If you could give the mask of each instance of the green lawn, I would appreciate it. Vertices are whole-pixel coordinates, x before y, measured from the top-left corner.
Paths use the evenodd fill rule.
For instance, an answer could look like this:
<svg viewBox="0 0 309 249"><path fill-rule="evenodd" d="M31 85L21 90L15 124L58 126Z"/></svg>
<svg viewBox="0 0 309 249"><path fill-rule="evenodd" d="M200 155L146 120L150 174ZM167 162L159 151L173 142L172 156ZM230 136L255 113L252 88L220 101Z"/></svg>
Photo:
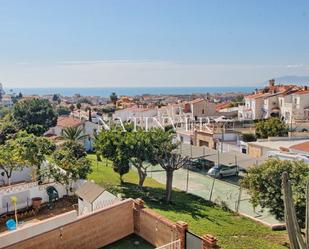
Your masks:
<svg viewBox="0 0 309 249"><path fill-rule="evenodd" d="M123 197L142 198L148 207L153 209L170 219L174 221L181 220L187 222L191 231L200 235L207 234L211 234L217 237L219 241L219 245L226 249L279 249L288 248L283 245L286 244L287 238L285 231L275 232L264 226L251 220L227 211L205 200L193 195L180 191L175 190L173 193L173 204L168 205L161 201L164 191L165 186L150 178L146 178L144 190L140 190L137 186L138 178L136 172L131 171L124 176L125 184L120 185L119 177L110 166L106 166L106 162L104 161L97 164L95 155L88 155L93 163L93 172L89 175L89 179L93 179L97 183L103 186L110 191L116 194L121 193Z"/></svg>
<svg viewBox="0 0 309 249"><path fill-rule="evenodd" d="M110 245L103 248L101 249L154 249L154 247L147 242L141 238L135 235L131 235L127 237Z"/></svg>

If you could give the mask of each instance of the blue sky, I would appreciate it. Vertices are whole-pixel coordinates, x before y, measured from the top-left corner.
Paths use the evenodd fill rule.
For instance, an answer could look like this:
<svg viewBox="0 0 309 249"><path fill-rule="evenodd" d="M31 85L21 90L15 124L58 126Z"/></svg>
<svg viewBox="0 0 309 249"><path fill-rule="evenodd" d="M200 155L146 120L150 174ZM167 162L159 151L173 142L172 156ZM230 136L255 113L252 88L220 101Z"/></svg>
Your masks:
<svg viewBox="0 0 309 249"><path fill-rule="evenodd" d="M236 0L198 0L76 0L54 1L34 0L0 0L0 81L8 87L48 87L97 86L107 87L116 86L222 86L237 85L242 86L255 85L270 78L288 75L309 76L309 1L287 0Z"/></svg>

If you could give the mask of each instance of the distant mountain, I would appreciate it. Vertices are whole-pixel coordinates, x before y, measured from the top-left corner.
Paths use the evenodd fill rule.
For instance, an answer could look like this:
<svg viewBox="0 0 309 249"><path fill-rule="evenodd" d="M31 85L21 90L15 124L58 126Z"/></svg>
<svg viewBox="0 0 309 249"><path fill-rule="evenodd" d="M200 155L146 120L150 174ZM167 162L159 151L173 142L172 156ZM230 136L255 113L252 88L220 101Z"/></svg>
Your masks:
<svg viewBox="0 0 309 249"><path fill-rule="evenodd" d="M305 85L309 86L309 76L304 76L288 75L289 76L285 76L277 77L275 78L276 84L290 84ZM267 85L268 83L268 81L266 81L262 84Z"/></svg>

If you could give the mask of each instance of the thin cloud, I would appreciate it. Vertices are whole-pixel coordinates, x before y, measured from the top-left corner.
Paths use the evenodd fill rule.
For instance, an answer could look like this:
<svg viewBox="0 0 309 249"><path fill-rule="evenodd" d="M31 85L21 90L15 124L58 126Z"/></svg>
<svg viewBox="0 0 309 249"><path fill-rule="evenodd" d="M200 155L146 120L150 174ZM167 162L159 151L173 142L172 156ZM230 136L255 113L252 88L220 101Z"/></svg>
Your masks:
<svg viewBox="0 0 309 249"><path fill-rule="evenodd" d="M255 86L263 83L266 79L279 77L283 75L308 75L308 65L296 64L281 65L241 64L212 64L192 63L158 60L145 59L143 60L72 60L60 61L53 63L26 63L17 65L3 65L0 69L1 81L8 87L87 87L151 87L202 86L206 87L211 86Z"/></svg>

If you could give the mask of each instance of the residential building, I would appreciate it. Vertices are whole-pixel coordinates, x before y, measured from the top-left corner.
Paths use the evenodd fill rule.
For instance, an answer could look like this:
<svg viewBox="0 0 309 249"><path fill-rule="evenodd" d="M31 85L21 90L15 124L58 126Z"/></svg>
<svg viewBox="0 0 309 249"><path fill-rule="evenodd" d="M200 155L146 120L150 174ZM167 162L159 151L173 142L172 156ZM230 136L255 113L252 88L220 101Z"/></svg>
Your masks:
<svg viewBox="0 0 309 249"><path fill-rule="evenodd" d="M176 131L176 140L182 143L183 144L193 144L195 143L194 138L195 138L195 134L194 131L190 130L186 130L182 128L177 128Z"/></svg>
<svg viewBox="0 0 309 249"><path fill-rule="evenodd" d="M155 108L147 108L135 107L137 106L129 108L128 108L115 111L114 115L113 113L113 118L114 120L119 119L123 122L127 121L134 120L134 118L140 118L153 117L157 116L157 109Z"/></svg>
<svg viewBox="0 0 309 249"><path fill-rule="evenodd" d="M200 98L184 103L183 108L183 112L186 114L190 114L191 118L194 120L198 120L198 118L203 117L207 117L214 116L218 115L216 111L216 104L214 103L212 103L204 99Z"/></svg>
<svg viewBox="0 0 309 249"><path fill-rule="evenodd" d="M5 94L4 96L3 94L0 102L1 106L6 107L13 107L13 103L14 105L12 98L12 96L8 94Z"/></svg>
<svg viewBox="0 0 309 249"><path fill-rule="evenodd" d="M199 146L205 146L214 149L221 149L221 147L219 147L219 143L223 141L226 142L235 142L239 140L239 133L232 130L225 129L224 127L216 125L202 125L202 127L197 127L194 132L194 140L193 144Z"/></svg>
<svg viewBox="0 0 309 249"><path fill-rule="evenodd" d="M270 94L260 93L254 93L256 94L249 95L244 97L245 103L245 105L239 107L238 115L238 119L243 120L249 120L262 119L263 117L263 113L264 99Z"/></svg>
<svg viewBox="0 0 309 249"><path fill-rule="evenodd" d="M281 115L284 120L288 123L297 122L305 120L309 120L309 90L305 89L300 90L291 92L291 93L286 94L282 94L279 98L279 106L281 110Z"/></svg>
<svg viewBox="0 0 309 249"><path fill-rule="evenodd" d="M96 124L86 120L81 120L73 117L65 116L60 116L57 121L57 125L56 126L49 129L43 136L54 137L56 138L61 136L62 134L62 130L69 127L81 127L83 130L83 135L87 135L87 137L85 137L81 143L82 143L87 151L92 151L93 149L93 140L94 136L99 129L99 126Z"/></svg>
<svg viewBox="0 0 309 249"><path fill-rule="evenodd" d="M248 120L265 119L271 117L281 117L288 122L293 114L293 112L298 113L294 117L305 118L309 113L305 110L309 105L309 91L303 89L302 87L294 85L275 85L275 80L270 80L268 86L262 89L258 90L253 94L244 97L245 105L239 106L238 115L239 120ZM294 97L294 95L299 95L301 94L305 95L302 97ZM294 103L295 107L291 104ZM295 110L297 104L297 110Z"/></svg>
<svg viewBox="0 0 309 249"><path fill-rule="evenodd" d="M290 150L293 151L293 148L299 148L295 145L298 145L309 141L309 138L304 138L298 137L300 138L282 137L270 137L267 139L259 139L258 141L252 142L248 142L248 154L251 156L258 157L267 156L270 151L282 151L289 152Z"/></svg>

